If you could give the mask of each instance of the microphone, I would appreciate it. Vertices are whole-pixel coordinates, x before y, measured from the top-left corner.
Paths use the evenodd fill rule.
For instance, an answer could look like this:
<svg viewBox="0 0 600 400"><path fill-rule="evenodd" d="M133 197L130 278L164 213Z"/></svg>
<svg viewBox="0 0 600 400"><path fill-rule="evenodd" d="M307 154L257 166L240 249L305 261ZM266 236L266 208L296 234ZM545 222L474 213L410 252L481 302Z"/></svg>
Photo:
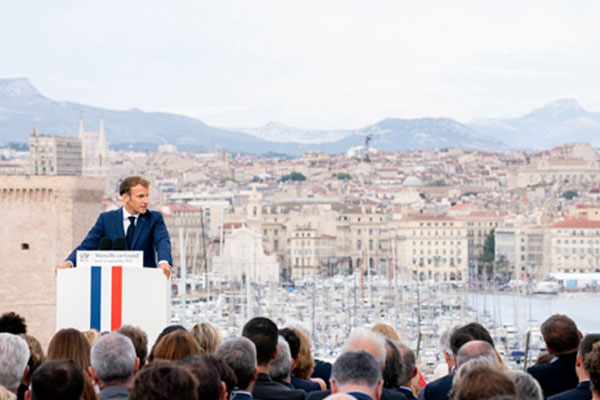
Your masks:
<svg viewBox="0 0 600 400"><path fill-rule="evenodd" d="M121 237L119 237L115 239L112 245L112 249L116 251L124 251L126 248L126 242L125 238Z"/></svg>
<svg viewBox="0 0 600 400"><path fill-rule="evenodd" d="M112 250L113 246L113 240L108 237L102 237L99 243L99 250L103 251Z"/></svg>

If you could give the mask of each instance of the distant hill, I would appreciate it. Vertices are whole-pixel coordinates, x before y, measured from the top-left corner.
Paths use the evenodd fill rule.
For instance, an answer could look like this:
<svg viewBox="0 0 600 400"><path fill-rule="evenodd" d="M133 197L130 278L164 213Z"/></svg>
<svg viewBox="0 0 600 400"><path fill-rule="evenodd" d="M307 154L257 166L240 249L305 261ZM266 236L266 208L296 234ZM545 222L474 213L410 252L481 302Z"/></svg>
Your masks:
<svg viewBox="0 0 600 400"><path fill-rule="evenodd" d="M600 146L600 113L585 111L575 99L561 99L548 104L521 117L517 118L480 119L470 122L469 126L477 131L492 137L503 140L508 146L515 148L541 150L549 148L569 142L588 142L597 147Z"/></svg>
<svg viewBox="0 0 600 400"><path fill-rule="evenodd" d="M233 129L208 126L199 120L184 116L160 112L145 112L139 109L123 110L111 110L65 101L55 101L43 95L25 78L0 80L0 141L5 144L9 142L26 143L33 126L40 133L69 136L77 135L79 120L82 114L86 131L98 130L100 117L103 116L109 145L114 148L155 149L161 144L176 144L180 150L194 151L219 150L260 154L275 153L297 156L309 151L322 151L332 153L341 153L364 143L364 138L353 134L354 130L308 130L272 123L256 128ZM545 148L571 141L588 141L600 146L600 114L585 111L573 100L560 100L517 119L483 119L474 121L467 125L448 118L432 118L406 119L389 118L356 130L374 136L371 145L376 149L386 151L400 151L410 149L427 149L451 147L500 151L516 148Z"/></svg>

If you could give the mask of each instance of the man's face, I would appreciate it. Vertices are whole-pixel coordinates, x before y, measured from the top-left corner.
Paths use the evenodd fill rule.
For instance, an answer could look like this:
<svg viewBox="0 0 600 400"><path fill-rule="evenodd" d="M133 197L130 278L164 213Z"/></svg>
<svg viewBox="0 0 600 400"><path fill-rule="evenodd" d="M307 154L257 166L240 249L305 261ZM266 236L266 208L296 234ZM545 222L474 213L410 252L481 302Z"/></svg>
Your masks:
<svg viewBox="0 0 600 400"><path fill-rule="evenodd" d="M147 211L148 203L149 189L139 184L131 188L130 193L126 193L122 195L123 200L125 209L131 214L136 214L138 213L143 214Z"/></svg>

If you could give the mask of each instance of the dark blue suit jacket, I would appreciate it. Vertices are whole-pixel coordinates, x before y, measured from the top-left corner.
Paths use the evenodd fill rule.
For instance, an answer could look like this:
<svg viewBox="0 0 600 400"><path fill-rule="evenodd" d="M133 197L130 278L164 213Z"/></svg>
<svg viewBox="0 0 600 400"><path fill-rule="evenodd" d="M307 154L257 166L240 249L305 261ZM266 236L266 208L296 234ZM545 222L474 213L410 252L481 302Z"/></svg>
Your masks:
<svg viewBox="0 0 600 400"><path fill-rule="evenodd" d="M548 400L592 400L592 393L590 387L590 380L579 383L576 388L554 395L549 397Z"/></svg>
<svg viewBox="0 0 600 400"><path fill-rule="evenodd" d="M173 264L172 260L170 239L162 214L156 211L147 210L147 212L139 215L136 225L132 244L132 248L126 250L139 250L144 252L143 257L143 263L144 267L157 267L157 259L156 255L158 252L158 261L165 260L172 266ZM67 260L72 262L76 267L76 252L79 250L98 250L100 241L104 236L113 239L120 237L124 238L125 234L123 224L123 212L121 207L120 209L106 212L100 214L96 222L80 245L67 257Z"/></svg>
<svg viewBox="0 0 600 400"><path fill-rule="evenodd" d="M562 392L575 388L578 384L578 378L575 371L576 357L577 353L574 352L570 354L559 356L555 361L545 364L534 365L528 368L527 372L531 374L540 384L543 391L544 397L549 397Z"/></svg>
<svg viewBox="0 0 600 400"><path fill-rule="evenodd" d="M455 374L453 370L451 373L443 377L433 381L429 383L419 392L418 399L421 400L448 400L449 398L448 393L450 392Z"/></svg>

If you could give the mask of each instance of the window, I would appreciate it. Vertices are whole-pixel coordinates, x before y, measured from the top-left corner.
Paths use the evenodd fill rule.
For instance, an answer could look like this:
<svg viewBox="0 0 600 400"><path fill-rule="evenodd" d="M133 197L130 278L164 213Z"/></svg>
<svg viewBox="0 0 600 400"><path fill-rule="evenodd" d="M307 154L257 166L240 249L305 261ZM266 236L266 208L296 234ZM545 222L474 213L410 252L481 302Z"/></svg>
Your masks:
<svg viewBox="0 0 600 400"><path fill-rule="evenodd" d="M278 240L274 240L273 244L273 248L276 253L279 249L279 242Z"/></svg>
<svg viewBox="0 0 600 400"><path fill-rule="evenodd" d="M361 250L361 240L357 240L356 246L357 248L357 250Z"/></svg>

